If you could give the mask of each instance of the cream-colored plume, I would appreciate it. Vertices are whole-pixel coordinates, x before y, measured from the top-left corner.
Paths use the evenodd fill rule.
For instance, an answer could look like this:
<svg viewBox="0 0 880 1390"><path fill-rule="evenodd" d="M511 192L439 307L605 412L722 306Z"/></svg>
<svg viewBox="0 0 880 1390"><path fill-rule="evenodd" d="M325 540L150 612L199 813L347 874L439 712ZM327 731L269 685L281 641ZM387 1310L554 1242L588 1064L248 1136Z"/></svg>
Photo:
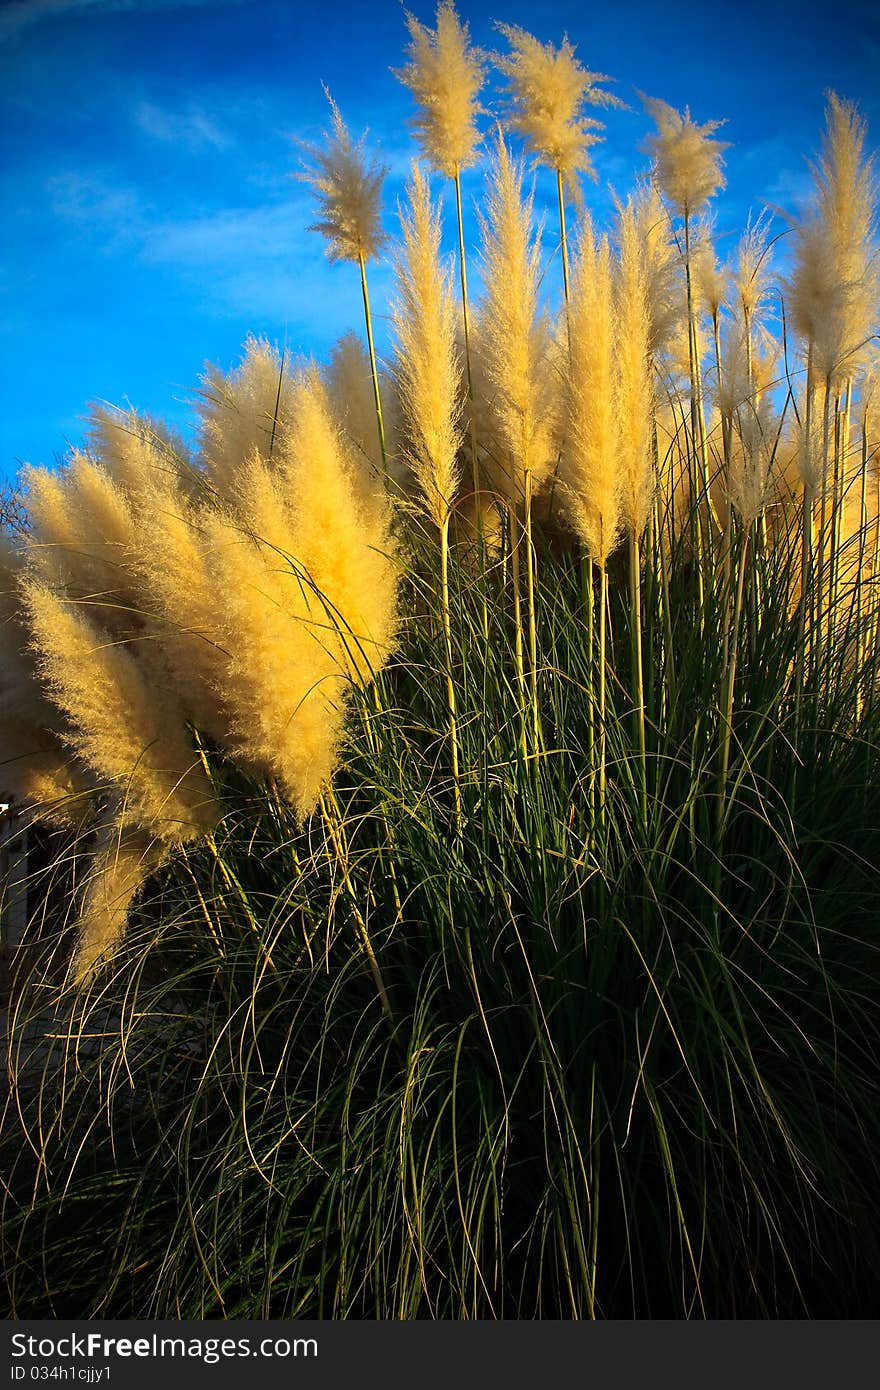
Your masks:
<svg viewBox="0 0 880 1390"><path fill-rule="evenodd" d="M738 244L732 275L734 290L744 317L749 324L765 302L770 291L772 282L772 269L769 240L769 225L765 215L761 215L754 222L750 221Z"/></svg>
<svg viewBox="0 0 880 1390"><path fill-rule="evenodd" d="M524 199L522 163L513 162L503 138L499 136L490 178L486 218L482 221L484 290L478 325L480 367L498 455L487 459L491 480L496 489L511 501L523 496L526 471L531 475L533 493L548 478L555 464L553 418L555 412L554 385L550 365L550 336L539 298L540 277L540 237L533 229L533 195Z"/></svg>
<svg viewBox="0 0 880 1390"><path fill-rule="evenodd" d="M355 446L366 462L374 479L382 476L382 461L378 443L375 405L369 356L360 339L354 332L348 331L340 338L331 351L329 363L324 374L328 395L336 416L347 437ZM395 412L391 401L383 389L382 394L383 417L386 423L386 444L389 455L396 452L398 431L395 427Z"/></svg>
<svg viewBox="0 0 880 1390"><path fill-rule="evenodd" d="M510 54L495 56L496 67L508 78L509 111L508 123L511 130L523 138L540 163L560 172L574 194L578 195L577 174L585 173L594 178L595 170L587 150L602 138L599 133L604 127L600 121L584 115L584 106L604 107L621 106L619 99L599 86L612 80L605 75L587 70L575 59L575 50L566 37L558 49L549 43L542 43L519 26L498 23L497 27L509 44Z"/></svg>
<svg viewBox="0 0 880 1390"><path fill-rule="evenodd" d="M624 527L639 539L647 524L654 488L652 448L654 410L652 365L650 352L651 320L649 301L649 269L646 259L646 249L640 238L639 212L631 199L618 213L618 256L615 268L615 390L619 457L618 472L621 515Z"/></svg>
<svg viewBox="0 0 880 1390"><path fill-rule="evenodd" d="M15 800L39 818L67 824L78 824L88 812L88 781L61 740L63 725L57 709L46 699L30 653L20 593L21 558L6 535L0 534L0 790L5 801Z"/></svg>
<svg viewBox="0 0 880 1390"><path fill-rule="evenodd" d="M731 287L731 276L726 267L718 267L713 239L713 224L707 217L698 225L691 253L691 272L695 299L698 309L714 320L718 317L721 307L727 302Z"/></svg>
<svg viewBox="0 0 880 1390"><path fill-rule="evenodd" d="M83 985L109 958L123 937L132 903L148 878L160 865L168 848L146 831L126 826L115 808L106 814L98 827L96 842L79 912L78 937L71 968L72 983Z"/></svg>
<svg viewBox="0 0 880 1390"><path fill-rule="evenodd" d="M279 781L302 816L308 814L333 771L343 727L349 681L368 682L387 658L396 632L396 568L392 549L388 508L378 483L368 504L370 483L362 457L336 426L319 373L315 369L302 374L294 384L291 423L277 465L271 472L256 453L244 465L234 508L238 522L218 512L205 512L206 556L213 575L218 613L228 652L225 689L234 753Z"/></svg>
<svg viewBox="0 0 880 1390"><path fill-rule="evenodd" d="M427 179L414 165L408 191L410 208L400 214L403 242L397 261L397 296L392 319L397 346L395 371L403 418L403 452L418 485L426 512L439 528L449 515L458 486L460 471L457 456L463 438L461 425L463 377L456 347L456 311L449 270L443 266L440 255L441 224L439 207L432 207Z"/></svg>
<svg viewBox="0 0 880 1390"><path fill-rule="evenodd" d="M640 94L646 110L658 129L646 142L646 147L655 164L654 177L661 191L676 212L688 218L701 211L708 201L725 183L721 170L723 162L722 155L729 145L711 138L723 121L713 121L700 125L693 121L687 107L682 114L664 101Z"/></svg>
<svg viewBox="0 0 880 1390"><path fill-rule="evenodd" d="M655 185L649 182L637 188L631 201L637 224L637 236L641 244L647 284L647 294L650 324L649 335L649 350L654 359L666 346L675 328L682 320L682 298L678 281L680 255L673 240L669 214Z"/></svg>
<svg viewBox="0 0 880 1390"><path fill-rule="evenodd" d="M813 203L795 224L794 268L785 286L790 319L795 330L808 346L815 379L836 382L854 375L866 356L880 316L880 253L877 240L878 190L874 160L864 156L866 125L853 103L844 101L831 92L828 97L822 154L812 170L815 192Z"/></svg>
<svg viewBox="0 0 880 1390"><path fill-rule="evenodd" d="M220 813L210 784L187 737L182 710L172 695L151 685L131 652L91 621L76 604L62 598L35 578L23 583L23 594L38 670L54 703L65 717L69 730L65 737L99 782L110 782L123 789L127 819L149 827L160 838L170 843L191 839L215 825Z"/></svg>
<svg viewBox="0 0 880 1390"><path fill-rule="evenodd" d="M615 319L611 252L606 237L597 243L590 219L585 218L573 267L569 317L572 345L565 376L565 441L560 461L559 476L564 507L577 533L597 566L604 567L618 539L621 521L618 464L620 441L615 395Z"/></svg>
<svg viewBox="0 0 880 1390"><path fill-rule="evenodd" d="M395 75L414 94L419 110L411 122L424 155L432 167L450 177L455 177L459 170L473 163L478 139L477 118L483 111L477 100L484 81L485 54L470 44L467 25L461 23L452 0L441 0L436 13L436 30L432 31L410 14L405 15L410 36L409 64Z"/></svg>
<svg viewBox="0 0 880 1390"><path fill-rule="evenodd" d="M272 457L289 418L291 383L291 374L278 351L265 340L251 336L246 340L242 362L228 374L209 364L205 371L197 403L201 423L199 444L201 455L207 468L209 484L225 499L234 491L238 470L243 460L257 449L264 458Z"/></svg>
<svg viewBox="0 0 880 1390"><path fill-rule="evenodd" d="M327 239L327 254L331 261L365 262L377 257L386 240L381 227L381 192L386 170L374 160L369 162L363 149L365 136L355 143L348 131L336 104L325 89L331 111L332 131L326 135L324 146L308 145L303 148L311 158L313 167L298 177L312 186L318 200L319 220L309 228L320 233Z"/></svg>
<svg viewBox="0 0 880 1390"><path fill-rule="evenodd" d="M31 528L28 546L29 563L37 574L49 583L66 589L101 610L105 624L117 632L130 627L135 603L126 566L128 550L134 536L134 523L127 497L100 464L76 450L66 468L56 473L42 468L28 468L24 474Z"/></svg>

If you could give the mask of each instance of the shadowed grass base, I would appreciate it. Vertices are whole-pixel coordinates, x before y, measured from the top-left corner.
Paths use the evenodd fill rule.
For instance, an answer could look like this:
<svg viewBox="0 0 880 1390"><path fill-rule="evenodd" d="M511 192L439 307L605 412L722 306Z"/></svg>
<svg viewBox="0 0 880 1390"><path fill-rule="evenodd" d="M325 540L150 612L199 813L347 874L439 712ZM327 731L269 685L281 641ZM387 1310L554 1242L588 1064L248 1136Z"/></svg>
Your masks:
<svg viewBox="0 0 880 1390"><path fill-rule="evenodd" d="M466 555L452 567L453 632L463 833L458 834L449 757L442 629L430 582L410 579L409 623L399 658L353 712L350 746L326 808L300 829L269 792L231 780L223 789L229 811L215 843L181 857L151 884L121 954L73 1010L72 1040L57 1042L41 1085L22 1069L4 1122L3 1276L9 1310L19 1316L315 1317L866 1316L876 1311L880 1265L880 1014L880 715L875 701L855 727L852 661L820 661L803 701L799 767L792 749L797 609L781 545L742 624L728 786L719 788L724 603L708 584L702 641L688 556L672 554L668 614L657 575L644 576L645 771L634 739L625 581L612 574L606 811L598 817L590 706L596 675L588 659L579 561L564 549L538 555L538 672L542 746L526 738L510 628L509 567L489 565L490 641L482 641L483 581Z"/></svg>

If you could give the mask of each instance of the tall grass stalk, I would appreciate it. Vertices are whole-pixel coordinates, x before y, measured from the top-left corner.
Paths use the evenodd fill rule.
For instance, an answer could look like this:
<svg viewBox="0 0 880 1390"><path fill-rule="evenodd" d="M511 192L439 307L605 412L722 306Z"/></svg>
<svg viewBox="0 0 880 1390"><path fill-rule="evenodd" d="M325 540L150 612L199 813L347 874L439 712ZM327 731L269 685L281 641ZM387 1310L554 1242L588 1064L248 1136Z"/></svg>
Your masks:
<svg viewBox="0 0 880 1390"><path fill-rule="evenodd" d="M719 783L719 803L718 808L719 826L723 828L727 802L736 678L743 611L743 604L746 578L748 574L748 559L751 534L754 523L742 526L733 622L730 646L726 661L724 688L724 708Z"/></svg>
<svg viewBox="0 0 880 1390"><path fill-rule="evenodd" d="M386 442L374 341L366 272L365 258L361 253L358 258L366 331L377 423L378 435L383 471L387 474L387 461Z"/></svg>
<svg viewBox="0 0 880 1390"><path fill-rule="evenodd" d="M470 339L470 326L465 247L463 226L461 180L460 167L456 163L453 180L455 192L458 245L459 272L468 400L473 404L474 398ZM477 510L477 523L480 528L481 508L479 504L481 493L481 484L479 470L476 428L473 409L471 409L469 427L472 470L472 482Z"/></svg>
<svg viewBox="0 0 880 1390"><path fill-rule="evenodd" d="M629 530L627 543L632 655L631 670L633 685L635 740L638 751L639 781L639 797L642 821L646 826L648 815L648 787L645 722L645 688L643 662L642 601L640 542L634 531Z"/></svg>
<svg viewBox="0 0 880 1390"><path fill-rule="evenodd" d="M598 673L598 727L599 749L598 813L600 826L604 832L605 828L607 785L607 665L608 661L607 642L609 620L608 565L602 565L600 569Z"/></svg>
<svg viewBox="0 0 880 1390"><path fill-rule="evenodd" d="M561 255L563 276L563 289L569 353L571 350L570 301L570 270L564 194L564 180L562 170L557 166L556 176Z"/></svg>
<svg viewBox="0 0 880 1390"><path fill-rule="evenodd" d="M462 823L456 693L453 675L453 654L449 583L449 531L450 517L447 511L440 530L441 607L444 639L449 741L455 805L455 814L457 829L461 833Z"/></svg>

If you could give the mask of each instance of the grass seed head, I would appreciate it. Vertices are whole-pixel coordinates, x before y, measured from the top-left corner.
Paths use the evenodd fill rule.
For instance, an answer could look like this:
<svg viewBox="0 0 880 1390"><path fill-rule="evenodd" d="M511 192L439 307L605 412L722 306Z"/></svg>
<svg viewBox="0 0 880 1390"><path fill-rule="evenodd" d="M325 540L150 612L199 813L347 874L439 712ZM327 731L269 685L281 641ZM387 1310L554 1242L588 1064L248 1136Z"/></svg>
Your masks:
<svg viewBox="0 0 880 1390"><path fill-rule="evenodd" d="M657 127L656 133L647 138L646 148L654 163L654 176L659 188L673 209L681 216L689 217L701 211L712 196L726 184L722 174L723 152L730 146L711 137L724 122L713 121L700 125L693 121L688 108L681 113L664 101L640 94L645 108Z"/></svg>
<svg viewBox="0 0 880 1390"><path fill-rule="evenodd" d="M492 417L490 432L496 455L489 461L493 484L511 501L523 495L525 472L530 472L535 493L549 476L555 463L554 448L555 384L551 369L550 337L546 316L540 304L540 233L533 225L533 195L523 196L523 165L513 160L500 134L490 175L486 217L482 221L482 263L484 292L479 312L478 335L482 360L480 368L487 407Z"/></svg>
<svg viewBox="0 0 880 1390"><path fill-rule="evenodd" d="M348 131L338 107L325 89L331 112L332 130L326 135L324 146L308 145L304 147L312 162L311 169L297 176L311 185L317 197L319 218L309 229L320 233L327 239L327 254L331 262L345 261L364 262L377 258L386 241L381 224L381 193L386 170L376 160L368 160L364 150L365 132L356 143Z"/></svg>
<svg viewBox="0 0 880 1390"><path fill-rule="evenodd" d="M494 57L497 67L508 80L509 109L508 118L510 129L524 139L538 161L561 173L574 194L578 196L577 174L584 173L595 179L595 168L587 150L602 139L603 123L584 114L584 107L621 107L623 103L600 85L613 80L605 75L585 69L575 57L575 50L566 36L558 49L549 43L542 43L519 26L498 23L497 27L509 44L510 53Z"/></svg>
<svg viewBox="0 0 880 1390"><path fill-rule="evenodd" d="M408 65L395 74L413 94L419 110L411 123L424 156L432 167L450 177L474 162L478 138L477 118L483 112L477 98L484 83L485 55L469 43L468 27L459 18L452 0L441 0L436 12L436 30L432 31L410 14L405 15L410 37Z"/></svg>
<svg viewBox="0 0 880 1390"><path fill-rule="evenodd" d="M456 309L449 270L442 265L440 254L441 225L439 205L432 208L427 178L415 165L408 190L410 207L401 213L402 245L397 261L397 296L392 320L397 342L396 379L404 423L403 452L418 485L428 514L439 528L449 515L459 483L458 453L462 440L462 372L456 345Z"/></svg>
<svg viewBox="0 0 880 1390"><path fill-rule="evenodd" d="M571 351L565 375L565 430L559 472L563 503L572 525L597 566L604 567L617 542L621 525L619 472L620 425L616 407L615 358L615 309L611 251L606 237L597 241L590 219L585 219L572 269L570 312Z"/></svg>

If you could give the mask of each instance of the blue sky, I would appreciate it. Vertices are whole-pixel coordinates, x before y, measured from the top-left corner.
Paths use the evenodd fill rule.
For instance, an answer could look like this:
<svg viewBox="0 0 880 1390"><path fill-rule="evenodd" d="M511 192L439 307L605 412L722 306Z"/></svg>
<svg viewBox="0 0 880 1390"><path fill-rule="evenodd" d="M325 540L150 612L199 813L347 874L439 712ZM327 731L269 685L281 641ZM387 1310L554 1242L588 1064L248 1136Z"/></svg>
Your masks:
<svg viewBox="0 0 880 1390"><path fill-rule="evenodd" d="M131 404L187 428L191 395L206 359L231 367L249 331L320 357L346 328L361 323L357 273L326 263L321 238L307 230L312 214L308 189L289 176L299 167L295 138L317 139L327 122L321 83L326 81L352 129L370 126L369 142L389 168L385 215L390 230L412 149L405 129L411 99L388 69L404 61L403 6L396 0L337 0L332 4L255 0L2 0L0 10L0 291L0 476L13 474L19 462L49 463L81 438L85 405L91 398ZM880 143L880 18L861 0L835 8L815 0L734 0L724 5L628 0L598 8L575 0L459 0L476 43L499 46L491 24L497 17L557 43L566 30L586 66L612 75L630 111L607 113L607 140L594 151L600 182L586 191L600 221L609 207L608 184L623 193L646 161L639 148L650 128L634 88L690 109L699 121L726 117L728 187L717 202L721 248L765 202L793 210L809 188L805 157L817 151L826 87L857 101L869 122L872 146ZM388 268L377 266L371 279L381 347L388 343L381 318L391 284ZM409 9L432 24L434 1L412 0ZM538 180L538 202L554 193L550 176ZM466 177L467 202L479 192L479 173Z"/></svg>

